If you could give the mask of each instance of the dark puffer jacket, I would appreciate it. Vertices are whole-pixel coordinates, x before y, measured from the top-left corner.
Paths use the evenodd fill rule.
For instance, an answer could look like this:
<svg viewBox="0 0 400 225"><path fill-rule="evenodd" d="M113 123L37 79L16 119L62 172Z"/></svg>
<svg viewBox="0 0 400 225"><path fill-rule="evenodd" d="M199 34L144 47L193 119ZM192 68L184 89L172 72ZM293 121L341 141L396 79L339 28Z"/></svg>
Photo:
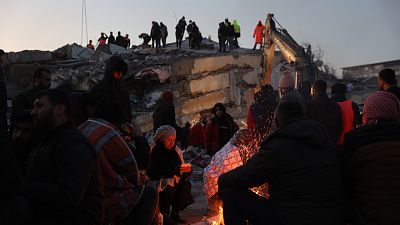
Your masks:
<svg viewBox="0 0 400 225"><path fill-rule="evenodd" d="M400 224L400 138L400 122L387 122L371 125L367 125L356 129L346 134L344 145L343 170L345 196L349 222L353 224L368 224L391 225Z"/></svg>
<svg viewBox="0 0 400 225"><path fill-rule="evenodd" d="M267 182L270 188L270 199L281 224L288 225L321 225L343 225L343 220L341 190L341 181L338 162L333 144L329 141L325 128L320 124L310 120L298 120L284 127L279 128L264 140L258 153L248 160L246 164L220 176L218 182L220 191L226 188L246 188L255 187Z"/></svg>

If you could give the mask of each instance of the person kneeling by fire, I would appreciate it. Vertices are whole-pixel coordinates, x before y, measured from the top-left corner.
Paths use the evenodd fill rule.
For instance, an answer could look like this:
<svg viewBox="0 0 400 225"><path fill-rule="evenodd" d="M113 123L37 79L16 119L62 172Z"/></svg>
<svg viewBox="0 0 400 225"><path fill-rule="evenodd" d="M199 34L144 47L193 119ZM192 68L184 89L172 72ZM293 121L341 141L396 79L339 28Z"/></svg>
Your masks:
<svg viewBox="0 0 400 225"><path fill-rule="evenodd" d="M168 125L163 125L157 129L154 135L155 146L152 148L150 168L148 172L152 184L157 187L159 194L159 205L160 211L163 215L164 224L175 224L175 222L183 222L183 219L179 215L179 211L184 209L190 204L194 203L191 193L191 184L188 178L191 171L191 165L184 163L184 161L181 149L175 144L176 134L176 130L172 127ZM170 217L170 209L172 205L172 212Z"/></svg>

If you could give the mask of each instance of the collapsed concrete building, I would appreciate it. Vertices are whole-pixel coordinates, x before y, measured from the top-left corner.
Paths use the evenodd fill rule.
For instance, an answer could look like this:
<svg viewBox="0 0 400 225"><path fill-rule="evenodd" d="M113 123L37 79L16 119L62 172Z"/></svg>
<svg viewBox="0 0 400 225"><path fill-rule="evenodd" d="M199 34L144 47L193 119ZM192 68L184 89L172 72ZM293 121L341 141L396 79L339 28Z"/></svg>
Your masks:
<svg viewBox="0 0 400 225"><path fill-rule="evenodd" d="M127 82L130 89L133 116L144 132L150 131L153 125L152 112L156 102L163 91L168 90L174 92L177 119L178 123L183 124L188 121L192 121L201 114L209 113L214 104L220 102L226 105L227 111L239 122L246 117L247 108L253 99L254 89L259 84L261 69L261 52L247 49L237 49L229 53L220 53L215 50L219 44L205 39L202 50L191 50L186 40L181 49L176 49L173 43L162 49L140 48L126 50L114 45L105 45L95 51L74 44L64 46L52 52L46 51L25 51L7 54L2 57L7 66L7 86L9 98L13 97L19 91L29 86L33 72L40 67L46 67L54 73L52 87L61 87L76 91L89 91L93 84L102 79L105 67L104 62L112 55L119 55L127 62L129 70L123 79Z"/></svg>

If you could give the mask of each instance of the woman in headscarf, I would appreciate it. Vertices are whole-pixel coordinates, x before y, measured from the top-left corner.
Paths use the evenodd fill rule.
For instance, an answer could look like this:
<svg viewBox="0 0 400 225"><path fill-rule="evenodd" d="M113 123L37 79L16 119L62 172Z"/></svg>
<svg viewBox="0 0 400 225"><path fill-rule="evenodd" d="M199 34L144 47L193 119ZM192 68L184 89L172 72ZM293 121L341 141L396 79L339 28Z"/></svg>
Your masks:
<svg viewBox="0 0 400 225"><path fill-rule="evenodd" d="M159 204L160 212L164 215L164 219L168 224L170 220L169 216L170 210L170 206L172 206L172 211L171 218L180 223L182 220L179 215L179 210L183 210L185 207L194 202L190 193L191 188L190 183L184 175L184 173L190 172L191 168L190 164L185 164L181 150L175 143L176 135L176 130L172 127L168 125L163 125L157 129L154 135L155 146L152 148L151 155L151 164L148 173L151 180L157 184L159 192Z"/></svg>

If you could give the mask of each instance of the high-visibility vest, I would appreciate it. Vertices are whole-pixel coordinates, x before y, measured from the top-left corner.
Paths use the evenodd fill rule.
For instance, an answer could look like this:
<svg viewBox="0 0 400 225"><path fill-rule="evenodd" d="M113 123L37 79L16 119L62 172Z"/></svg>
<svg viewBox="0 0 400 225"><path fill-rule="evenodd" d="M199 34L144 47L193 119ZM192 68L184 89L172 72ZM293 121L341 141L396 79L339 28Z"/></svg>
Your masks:
<svg viewBox="0 0 400 225"><path fill-rule="evenodd" d="M350 100L346 100L342 102L337 102L337 103L340 107L342 116L342 120L343 126L342 131L338 139L337 144L343 144L344 142L344 135L350 131L354 128L354 114L353 110L352 105L353 102Z"/></svg>

